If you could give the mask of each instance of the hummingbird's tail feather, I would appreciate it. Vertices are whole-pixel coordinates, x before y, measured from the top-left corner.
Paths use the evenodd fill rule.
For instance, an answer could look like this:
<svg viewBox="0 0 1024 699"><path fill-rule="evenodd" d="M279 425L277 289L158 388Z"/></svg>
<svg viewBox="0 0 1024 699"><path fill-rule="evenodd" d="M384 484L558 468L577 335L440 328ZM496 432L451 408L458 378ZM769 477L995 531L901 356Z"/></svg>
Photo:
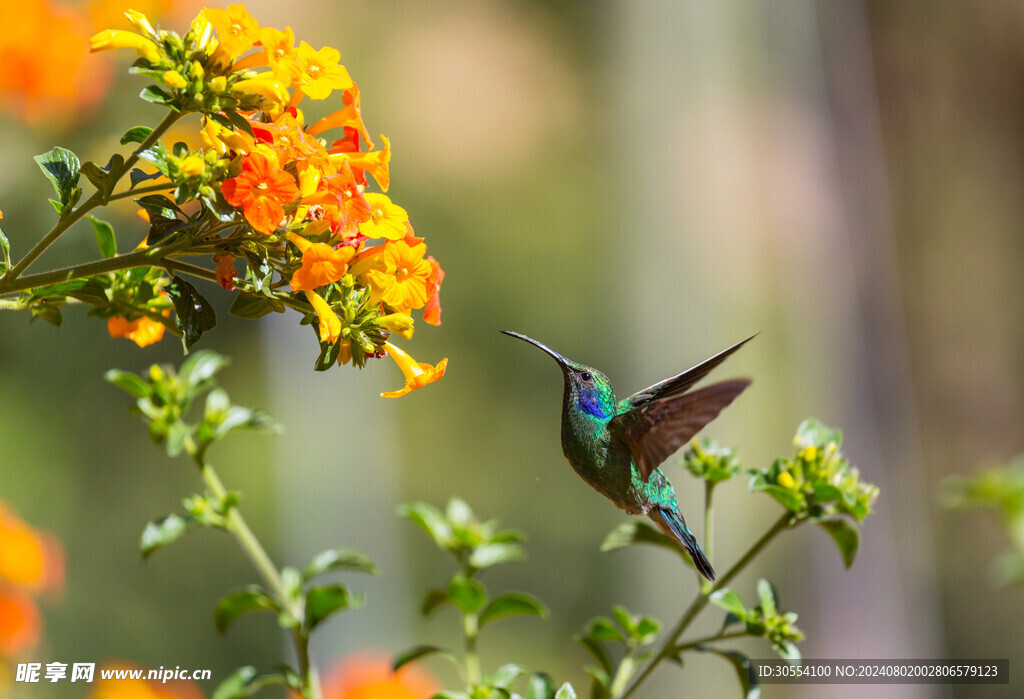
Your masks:
<svg viewBox="0 0 1024 699"><path fill-rule="evenodd" d="M663 508L658 508L651 512L651 517L665 533L673 537L685 548L698 572L710 581L714 582L716 574L711 564L694 536L687 526L682 516L676 511Z"/></svg>

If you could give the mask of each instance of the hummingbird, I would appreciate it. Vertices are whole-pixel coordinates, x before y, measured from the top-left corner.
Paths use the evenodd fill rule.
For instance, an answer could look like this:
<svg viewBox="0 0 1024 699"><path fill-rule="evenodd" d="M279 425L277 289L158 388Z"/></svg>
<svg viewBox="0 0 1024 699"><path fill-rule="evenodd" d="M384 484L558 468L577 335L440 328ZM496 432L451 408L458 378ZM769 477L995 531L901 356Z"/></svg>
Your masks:
<svg viewBox="0 0 1024 699"><path fill-rule="evenodd" d="M731 379L691 391L691 387L754 336L749 337L685 371L616 402L612 384L606 375L594 368L573 361L530 337L511 331L500 331L538 347L558 363L564 378L561 431L563 453L575 472L588 484L628 514L647 516L668 536L675 540L686 550L699 573L712 582L716 578L714 569L680 513L673 487L658 466L709 423L752 382L747 379Z"/></svg>

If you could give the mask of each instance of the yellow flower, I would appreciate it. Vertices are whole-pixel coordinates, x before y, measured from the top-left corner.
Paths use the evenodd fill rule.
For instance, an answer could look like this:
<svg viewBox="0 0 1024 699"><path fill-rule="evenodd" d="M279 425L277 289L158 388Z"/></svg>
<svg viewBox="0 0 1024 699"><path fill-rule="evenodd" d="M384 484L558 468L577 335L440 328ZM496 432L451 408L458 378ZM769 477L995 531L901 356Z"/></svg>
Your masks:
<svg viewBox="0 0 1024 699"><path fill-rule="evenodd" d="M788 489L792 489L795 485L795 481L790 473L785 470L778 475L777 479L777 483L781 486Z"/></svg>
<svg viewBox="0 0 1024 699"><path fill-rule="evenodd" d="M319 317L319 326L320 340L323 342L328 342L332 344L338 341L342 327L341 321L335 313L321 296L314 291L310 290L305 290L304 292L307 299Z"/></svg>
<svg viewBox="0 0 1024 699"><path fill-rule="evenodd" d="M383 269L370 269L365 274L372 288L388 306L399 312L406 312L423 307L428 300L427 283L432 273L432 268L429 262L423 258L427 246L422 243L411 246L405 240L389 241L373 261L378 267L382 265Z"/></svg>
<svg viewBox="0 0 1024 699"><path fill-rule="evenodd" d="M281 60L294 54L294 45L295 39L293 31L290 27L286 27L284 31L269 27L260 28L259 40L264 50L245 57L236 62L232 68L237 71L265 66L269 66L276 71Z"/></svg>
<svg viewBox="0 0 1024 699"><path fill-rule="evenodd" d="M418 363L406 352L386 341L384 348L403 372L406 380L405 386L401 390L382 393L381 397L397 398L436 381L443 377L446 370L447 358L442 359L435 367L427 363Z"/></svg>
<svg viewBox="0 0 1024 699"><path fill-rule="evenodd" d="M163 79L164 84L174 89L182 89L186 87L188 83L178 71L174 70L169 70L164 72Z"/></svg>
<svg viewBox="0 0 1024 699"><path fill-rule="evenodd" d="M414 323L413 319L410 315L403 313L393 313L376 318L377 325L401 336L406 339L411 339L414 329Z"/></svg>
<svg viewBox="0 0 1024 699"><path fill-rule="evenodd" d="M178 167L179 173L186 176L201 176L205 171L205 160L201 155L193 153L185 157Z"/></svg>
<svg viewBox="0 0 1024 699"><path fill-rule="evenodd" d="M206 19L217 32L220 47L232 60L252 47L260 38L258 22L249 14L243 4L233 4L224 9L205 8L203 12Z"/></svg>
<svg viewBox="0 0 1024 699"><path fill-rule="evenodd" d="M232 90L238 92L257 94L272 103L280 110L289 102L290 96L285 87L280 81L271 77L259 77L247 79L239 81L232 86Z"/></svg>
<svg viewBox="0 0 1024 699"><path fill-rule="evenodd" d="M138 55L152 63L158 63L160 59L160 51L155 43L150 39L130 31L108 29L95 34L90 40L90 52L95 52L120 48L133 48Z"/></svg>
<svg viewBox="0 0 1024 699"><path fill-rule="evenodd" d="M338 63L340 59L340 53L332 47L324 47L318 52L303 40L294 55L282 58L280 65L282 71L289 76L292 86L298 88L312 99L319 100L325 99L333 90L346 90L352 87L353 83L346 68Z"/></svg>
<svg viewBox="0 0 1024 699"><path fill-rule="evenodd" d="M387 195L376 193L365 193L364 197L370 208L371 220L359 224L360 233L370 238L385 238L389 240L400 240L406 237L407 230L408 214L404 208L394 205Z"/></svg>

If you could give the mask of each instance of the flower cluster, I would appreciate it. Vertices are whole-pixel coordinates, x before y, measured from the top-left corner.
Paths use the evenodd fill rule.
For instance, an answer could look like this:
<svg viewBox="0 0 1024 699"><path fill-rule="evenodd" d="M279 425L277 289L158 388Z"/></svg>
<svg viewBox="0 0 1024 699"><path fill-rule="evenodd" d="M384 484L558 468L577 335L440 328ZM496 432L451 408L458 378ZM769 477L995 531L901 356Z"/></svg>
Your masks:
<svg viewBox="0 0 1024 699"><path fill-rule="evenodd" d="M720 446L712 440L705 439L700 441L693 439L684 454L683 465L691 474L712 484L731 479L740 474L742 468L739 460L735 457L733 449Z"/></svg>
<svg viewBox="0 0 1024 699"><path fill-rule="evenodd" d="M711 594L710 599L712 603L728 612L722 631L737 623L743 623L747 634L767 639L782 658L792 661L800 660L801 655L795 644L804 640L804 634L796 626L797 614L792 612L782 612L779 608L776 590L768 580L762 579L756 584L760 604L751 608L746 607L737 593L729 588L720 589Z"/></svg>
<svg viewBox="0 0 1024 699"><path fill-rule="evenodd" d="M0 502L0 657L13 657L35 646L42 633L41 617L33 597L39 594L59 587L63 581L63 560L61 548L52 536L35 530Z"/></svg>
<svg viewBox="0 0 1024 699"><path fill-rule="evenodd" d="M858 469L852 467L840 451L842 440L842 431L829 428L812 418L801 423L794 439L796 453L793 459L776 459L770 467L752 472L751 490L769 494L798 517L818 520L834 515L846 515L859 522L872 513L874 503L879 493L878 487L861 481Z"/></svg>
<svg viewBox="0 0 1024 699"><path fill-rule="evenodd" d="M60 283L32 288L16 279L35 254L12 269L9 261L0 291L29 289L13 307L26 308L52 322L60 321L59 307L71 300L94 305L94 314L107 318L109 333L144 346L160 340L166 328L182 336L186 350L217 323L213 308L182 274L205 279L239 292L230 312L250 319L293 307L314 330L320 346L317 370L348 363L362 367L368 358L391 356L406 375L405 387L382 395L396 397L441 378L447 363L421 364L389 341L392 334L411 338L416 310L427 324L440 325L440 289L445 273L410 224L408 212L389 198L391 147L384 135L376 146L364 122L359 89L332 47L317 49L295 38L292 30L261 26L241 4L202 10L184 35L154 27L142 12L125 13L133 29L107 29L91 37L91 51L130 48L139 56L130 70L156 82L141 92L144 99L167 107L170 113L157 128L133 127L121 139L139 146L127 157L116 155L104 166L80 162L74 153L60 147L36 159L59 195L57 233L90 210L119 198L134 197L150 227L145 240L131 253L119 255L112 226L90 216L104 261L90 265L102 274L66 274ZM169 127L189 112L201 115L193 145L161 142ZM321 118L308 120L303 111L310 101L335 100L337 108ZM78 175L83 173L97 191L84 202ZM209 259L212 268L184 261L183 257ZM123 176L131 181L126 190L117 188Z"/></svg>

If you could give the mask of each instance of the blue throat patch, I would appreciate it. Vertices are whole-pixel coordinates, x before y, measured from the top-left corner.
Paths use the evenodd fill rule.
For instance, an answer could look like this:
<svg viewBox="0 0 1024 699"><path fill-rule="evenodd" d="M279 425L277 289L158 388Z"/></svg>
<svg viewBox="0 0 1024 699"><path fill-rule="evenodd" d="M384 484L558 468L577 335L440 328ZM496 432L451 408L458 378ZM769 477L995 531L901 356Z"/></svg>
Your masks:
<svg viewBox="0 0 1024 699"><path fill-rule="evenodd" d="M579 409L588 414L595 417L606 419L611 416L606 414L602 408L598 396L585 391L581 391L578 401L578 405Z"/></svg>

